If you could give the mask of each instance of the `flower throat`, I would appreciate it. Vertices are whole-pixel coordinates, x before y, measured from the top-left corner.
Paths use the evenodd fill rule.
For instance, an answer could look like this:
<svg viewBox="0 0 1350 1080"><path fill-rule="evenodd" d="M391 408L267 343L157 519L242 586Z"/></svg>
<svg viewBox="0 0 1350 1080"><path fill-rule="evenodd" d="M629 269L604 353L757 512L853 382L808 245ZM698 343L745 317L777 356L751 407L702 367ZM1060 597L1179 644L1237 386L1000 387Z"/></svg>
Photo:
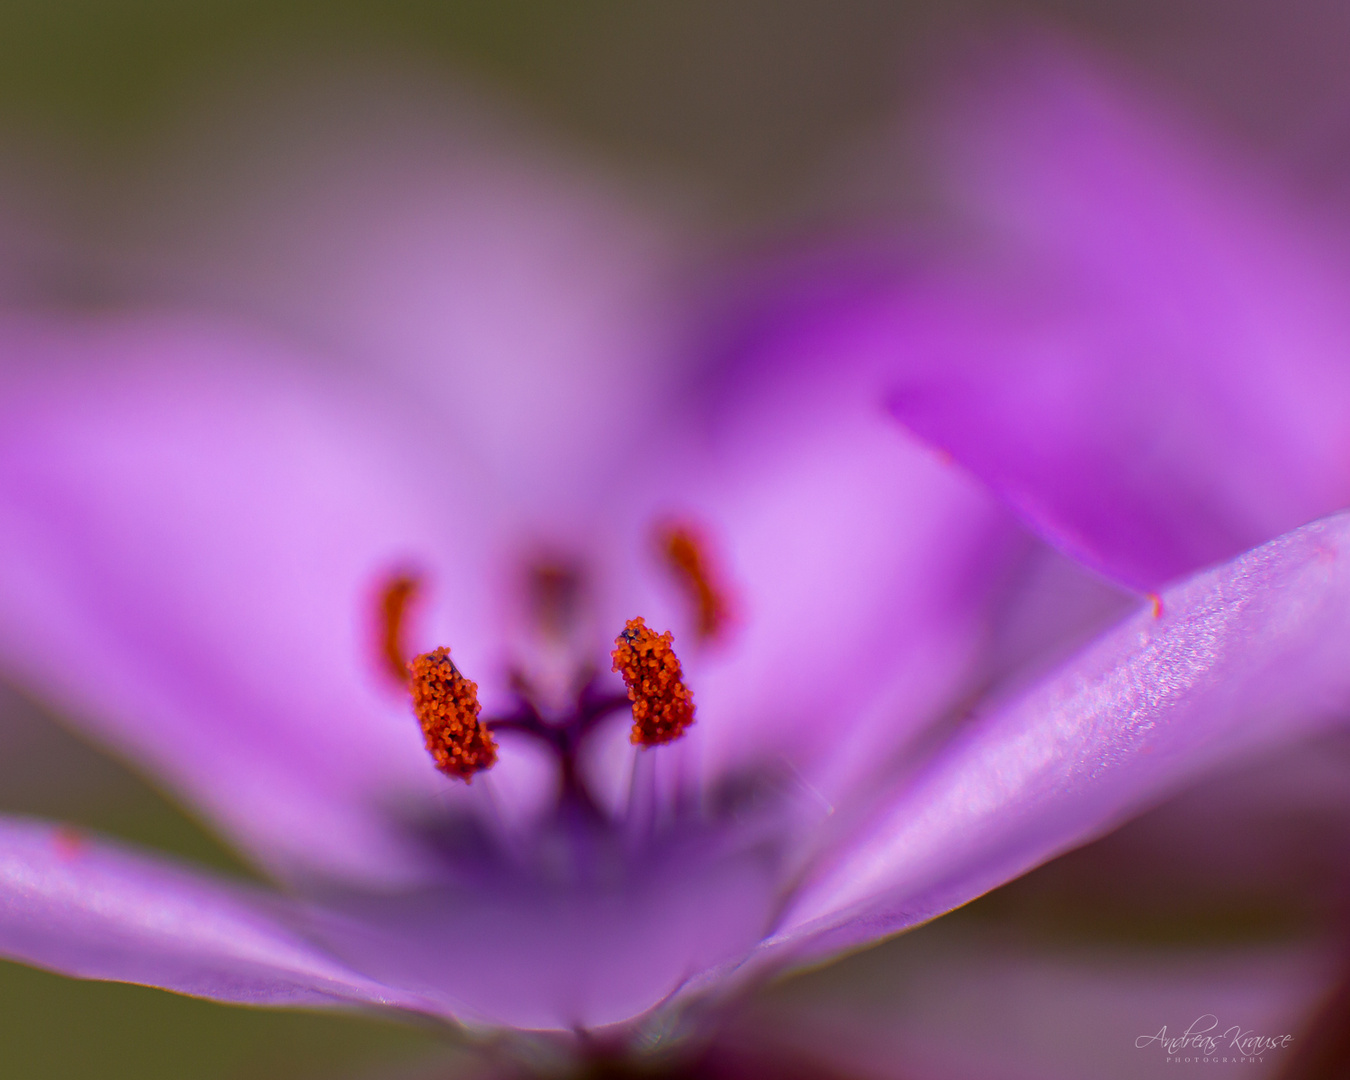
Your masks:
<svg viewBox="0 0 1350 1080"><path fill-rule="evenodd" d="M459 670L446 646L405 659L408 612L423 588L417 575L403 571L387 580L380 592L378 650L381 666L407 688L427 749L437 769L447 776L470 783L475 774L490 769L499 760L495 733L512 732L535 739L549 750L560 767L561 800L594 815L601 812L579 773L578 758L582 743L603 720L627 706L634 718L629 741L645 749L677 741L695 721L695 707L669 632L657 633L640 617L630 619L617 637L611 654L612 670L623 677L626 695L604 691L593 671L560 715L552 709L547 717L529 681L517 670L510 673L516 708L503 714L482 718L477 684ZM699 639L718 636L726 626L728 607L715 581L696 533L684 526L665 526L657 534L661 552L693 610ZM532 577L536 619L545 630L556 630L575 601L569 575L553 566L535 567Z"/></svg>

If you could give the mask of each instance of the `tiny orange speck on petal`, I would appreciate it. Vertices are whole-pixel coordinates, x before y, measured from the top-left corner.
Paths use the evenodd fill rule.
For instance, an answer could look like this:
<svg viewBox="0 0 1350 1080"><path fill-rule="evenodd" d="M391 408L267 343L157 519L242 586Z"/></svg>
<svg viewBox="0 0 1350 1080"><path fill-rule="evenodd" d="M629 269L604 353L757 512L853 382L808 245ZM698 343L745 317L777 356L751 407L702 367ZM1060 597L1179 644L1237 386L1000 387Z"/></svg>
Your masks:
<svg viewBox="0 0 1350 1080"><path fill-rule="evenodd" d="M77 827L70 825L61 825L56 828L52 835L52 840L57 856L63 861L69 862L78 858L87 849L89 841L87 835Z"/></svg>

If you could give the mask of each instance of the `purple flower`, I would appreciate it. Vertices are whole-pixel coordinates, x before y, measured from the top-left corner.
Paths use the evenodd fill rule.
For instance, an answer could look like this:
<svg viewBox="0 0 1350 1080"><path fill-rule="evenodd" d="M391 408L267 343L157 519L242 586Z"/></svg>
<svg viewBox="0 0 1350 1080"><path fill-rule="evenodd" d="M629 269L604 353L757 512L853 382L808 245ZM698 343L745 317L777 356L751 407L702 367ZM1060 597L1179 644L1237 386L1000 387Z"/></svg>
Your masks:
<svg viewBox="0 0 1350 1080"><path fill-rule="evenodd" d="M661 235L529 154L479 137L407 156L364 146L360 168L323 166L330 183L261 225L200 275L266 267L228 301L271 333L196 314L6 320L0 331L0 653L8 673L199 807L281 887L256 890L38 821L0 822L0 952L68 974L140 982L230 1002L393 1006L478 1027L595 1033L631 1049L666 1046L737 988L930 920L1098 834L1221 762L1338 726L1350 701L1350 518L1302 522L1340 506L1338 324L1318 306L1336 279L1287 252L1279 224L1199 173L1115 97L1042 66L960 147L987 155L974 203L1011 221L987 263L953 247L942 270L741 341L721 364L693 366L676 288L681 260ZM1049 674L967 716L971 692L992 667L987 628L1011 606L1005 575L1033 542L981 485L894 423L898 417L1000 491L1036 529L1124 583L1162 592ZM437 772L389 659L446 645L494 729L500 760L469 784ZM672 634L696 720L670 745L633 747L609 657L615 638L634 617ZM1010 284L999 259L1031 248Z"/></svg>

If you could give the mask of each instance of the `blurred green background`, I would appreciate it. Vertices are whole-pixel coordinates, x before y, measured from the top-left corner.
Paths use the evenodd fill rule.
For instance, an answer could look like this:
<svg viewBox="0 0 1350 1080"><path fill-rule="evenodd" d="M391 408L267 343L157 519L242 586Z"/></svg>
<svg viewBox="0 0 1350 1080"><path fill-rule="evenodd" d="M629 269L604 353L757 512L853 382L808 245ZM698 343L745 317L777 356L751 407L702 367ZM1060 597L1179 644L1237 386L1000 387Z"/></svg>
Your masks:
<svg viewBox="0 0 1350 1080"><path fill-rule="evenodd" d="M312 57L373 55L460 72L524 106L577 142L632 167L688 182L731 215L773 218L793 190L854 135L894 109L896 101L926 84L955 43L1000 36L1025 23L1048 25L1096 42L1122 55L1243 137L1296 154L1344 116L1326 89L1340 83L1350 20L1336 0L1304 0L1280 6L1257 0L694 0L574 0L564 5L531 0L193 0L6 0L0 7L0 134L76 147L96 169L100 155L129 155L212 86L257 66L284 67Z"/></svg>
<svg viewBox="0 0 1350 1080"><path fill-rule="evenodd" d="M58 159L96 200L100 177L115 163L130 162L216 85L256 68L282 68L301 59L371 55L441 69L481 82L614 166L688 191L726 228L764 236L790 223L812 178L842 147L924 86L956 42L1005 32L1019 18L1046 20L1121 53L1242 139L1282 157L1314 183L1326 169L1324 132L1341 114L1323 88L1337 85L1350 41L1344 21L1289 18L1286 5L1182 2L996 4L765 0L574 0L569 4L499 0L459 3L428 0L4 0L0 5L0 156ZM439 1075L453 1066L453 1051L433 1032L378 1019L222 1007L136 987L79 982L0 962L0 1077L360 1077L377 1061L411 1076ZM128 769L68 734L34 702L7 691L0 698L0 810L66 819L239 873L247 873L209 834ZM1225 918L1197 917L1163 888L1155 910L1135 905L1133 920L1111 906L1111 890L1085 895L1080 882L1091 881L1091 851L1067 867L1058 863L982 902L961 918L1045 924L1087 935L1133 933L1164 940L1174 934L1284 933L1299 914L1265 909L1262 897L1238 901Z"/></svg>

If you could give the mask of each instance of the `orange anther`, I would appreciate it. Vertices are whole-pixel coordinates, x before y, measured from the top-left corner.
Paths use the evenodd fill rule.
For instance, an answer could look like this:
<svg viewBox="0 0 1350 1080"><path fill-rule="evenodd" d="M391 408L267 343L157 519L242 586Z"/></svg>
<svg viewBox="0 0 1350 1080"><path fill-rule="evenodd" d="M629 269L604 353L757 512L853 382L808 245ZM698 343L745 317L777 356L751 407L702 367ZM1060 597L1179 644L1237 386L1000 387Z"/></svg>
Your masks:
<svg viewBox="0 0 1350 1080"><path fill-rule="evenodd" d="M1161 595L1155 592L1150 592L1145 595L1151 606L1152 618L1157 619L1161 617L1163 610L1163 601Z"/></svg>
<svg viewBox="0 0 1350 1080"><path fill-rule="evenodd" d="M670 524L659 529L658 538L664 557L695 610L697 634L700 640L714 640L724 631L730 619L730 610L724 589L707 553L708 545L697 531L685 524Z"/></svg>
<svg viewBox="0 0 1350 1080"><path fill-rule="evenodd" d="M616 638L612 670L622 673L632 705L634 722L630 738L633 743L649 747L668 743L679 738L694 721L694 706L691 693L683 683L681 666L672 648L673 635L668 631L658 635L640 617L628 621L624 631Z"/></svg>
<svg viewBox="0 0 1350 1080"><path fill-rule="evenodd" d="M400 685L407 685L408 665L405 639L408 610L422 591L422 579L405 572L390 577L380 588L378 618L378 651L381 665L388 675Z"/></svg>
<svg viewBox="0 0 1350 1080"><path fill-rule="evenodd" d="M408 665L413 706L423 732L427 749L442 772L469 782L474 773L490 768L497 760L497 747L491 733L478 719L480 709L476 683L465 678L450 659L450 650L443 647L417 657Z"/></svg>

